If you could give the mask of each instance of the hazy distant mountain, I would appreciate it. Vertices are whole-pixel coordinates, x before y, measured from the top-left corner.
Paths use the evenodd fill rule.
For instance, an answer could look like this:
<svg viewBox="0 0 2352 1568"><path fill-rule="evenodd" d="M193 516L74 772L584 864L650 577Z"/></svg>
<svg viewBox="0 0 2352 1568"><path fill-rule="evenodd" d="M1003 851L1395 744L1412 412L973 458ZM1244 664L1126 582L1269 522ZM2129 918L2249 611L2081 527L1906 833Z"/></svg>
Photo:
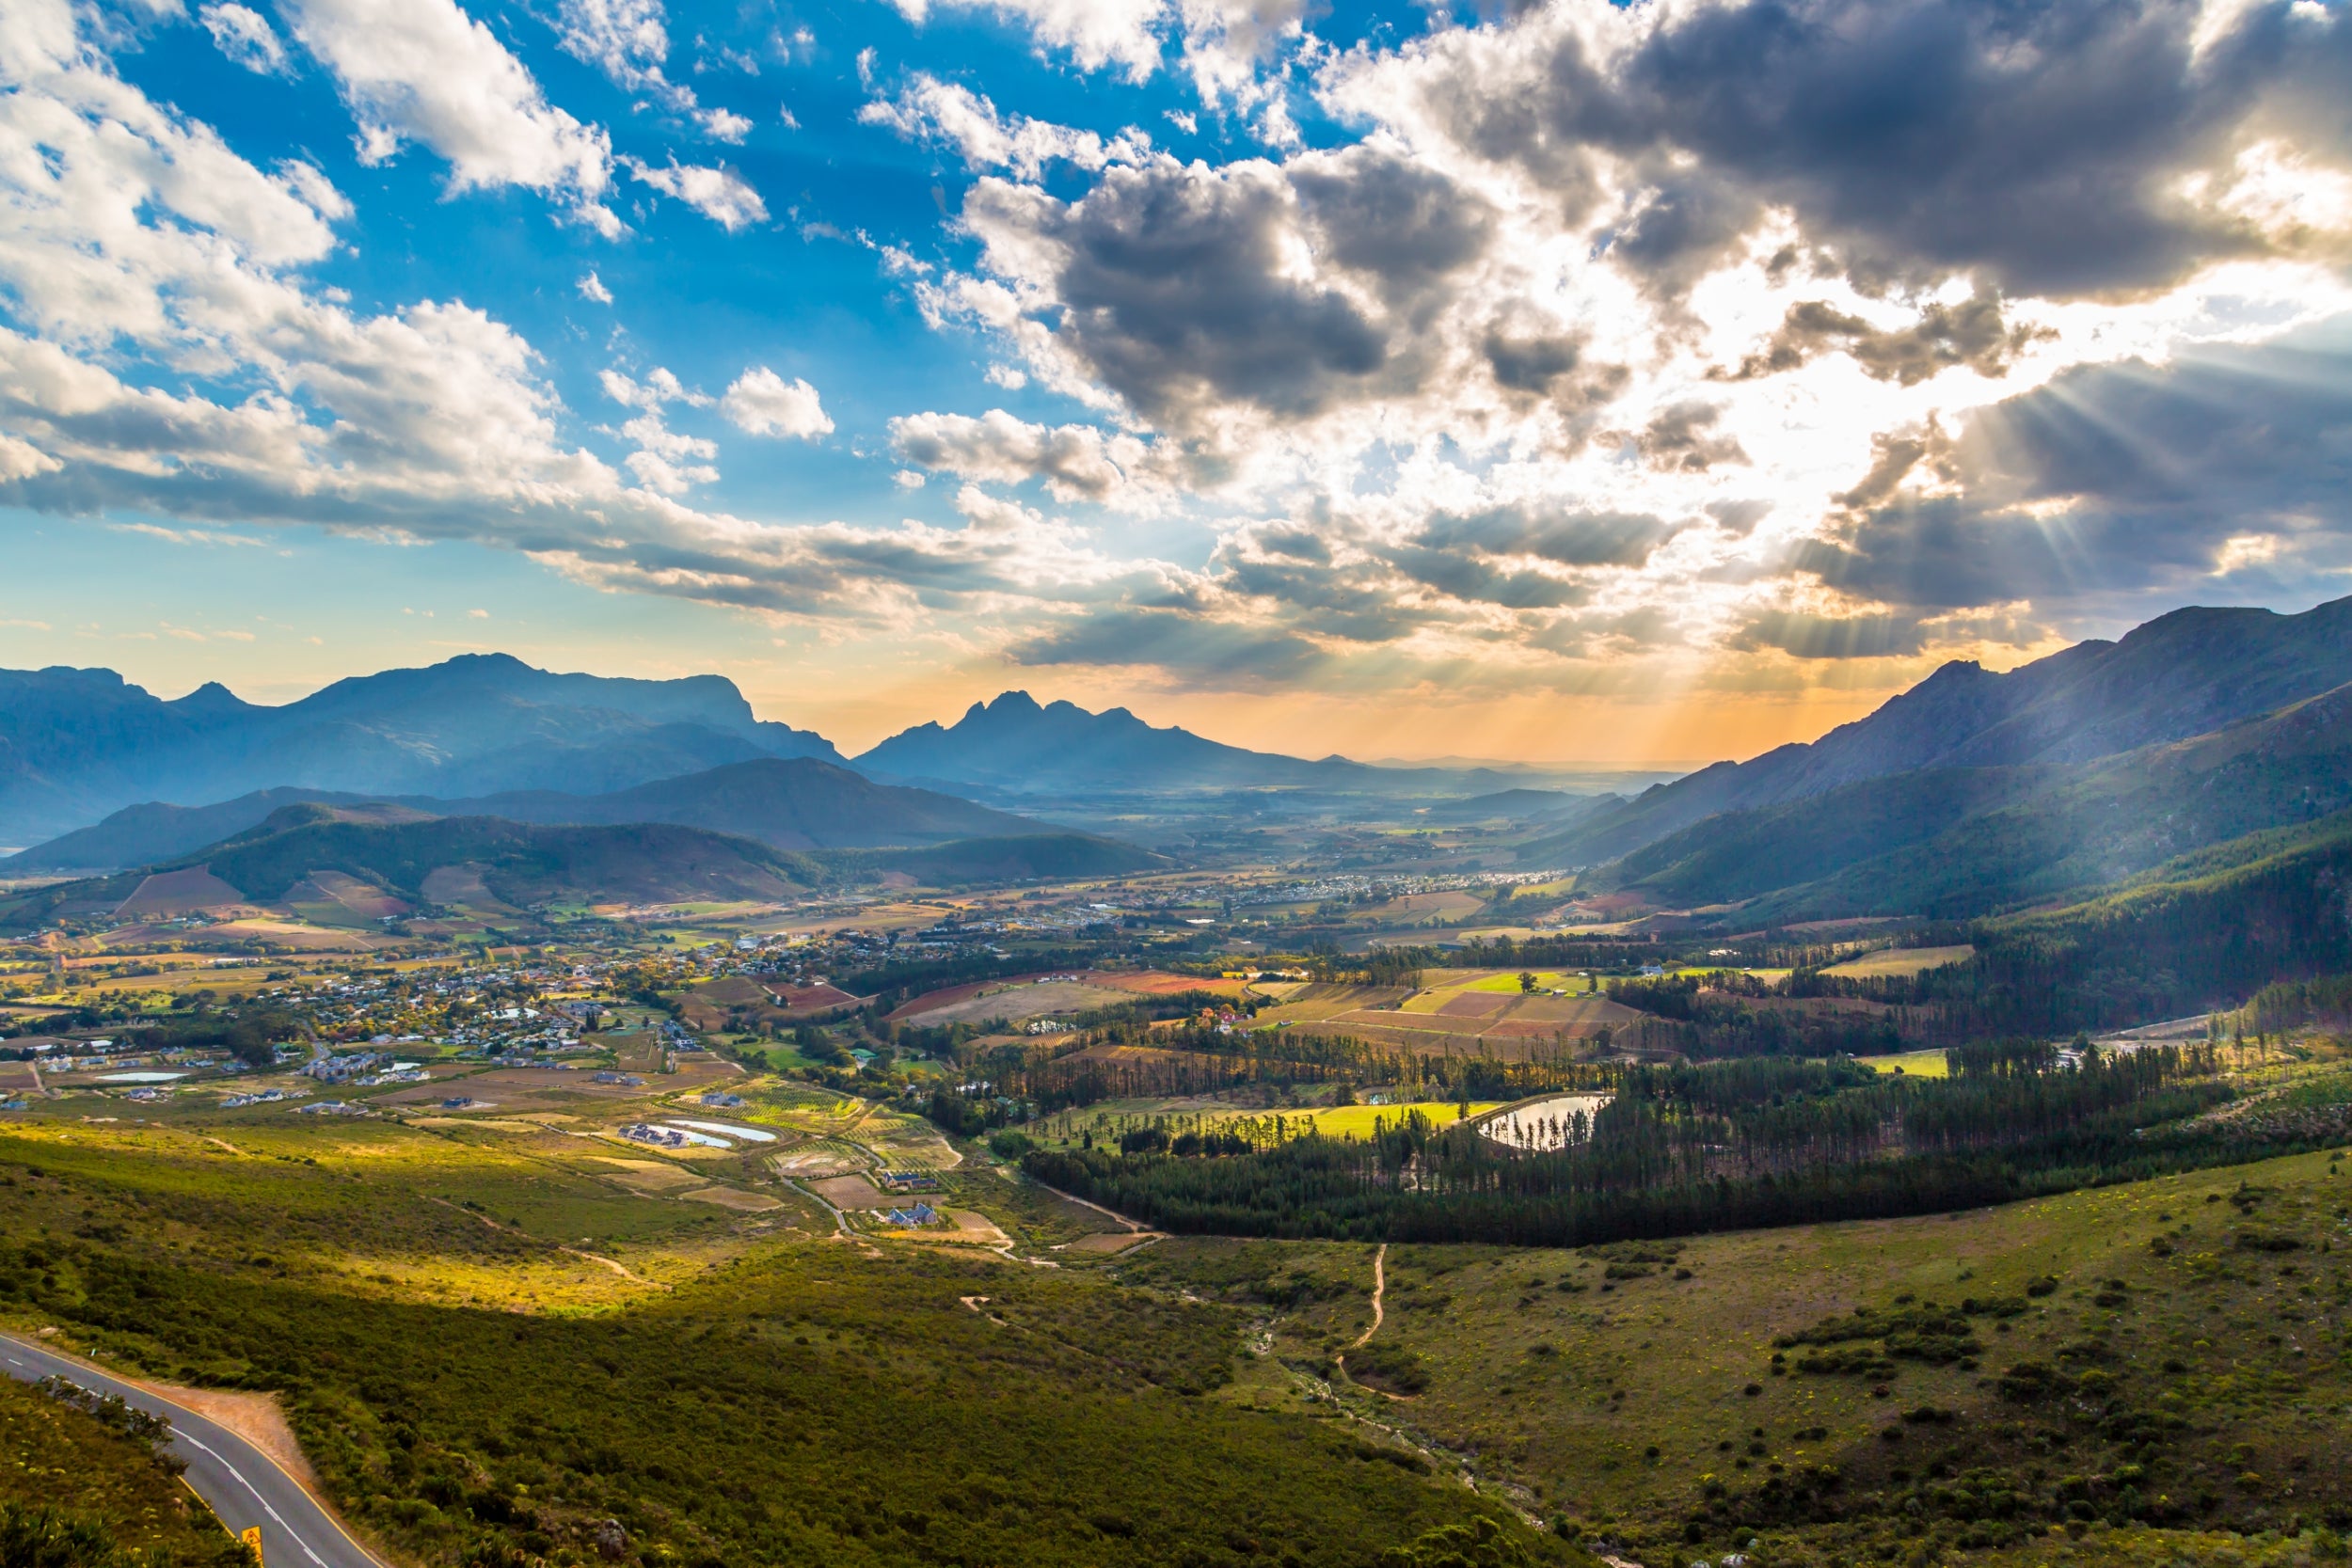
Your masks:
<svg viewBox="0 0 2352 1568"><path fill-rule="evenodd" d="M0 671L0 843L46 839L142 800L224 801L253 791L292 787L361 795L456 797L553 788L594 794L759 757L840 758L822 736L756 719L734 684L714 674L655 682L542 672L506 655L467 655L437 665L344 680L283 707L246 704L215 684L167 703L105 670Z"/></svg>
<svg viewBox="0 0 2352 1568"><path fill-rule="evenodd" d="M354 808L371 804L370 797L290 786L255 792L211 805L187 807L151 801L123 808L91 826L30 847L0 863L11 876L31 872L102 870L153 863L215 843L254 827L284 806L312 801Z"/></svg>
<svg viewBox="0 0 2352 1568"><path fill-rule="evenodd" d="M1740 918L1797 919L1867 912L1966 917L2121 880L2215 845L2352 810L2352 684L2304 703L2207 735L2082 763L2039 763L1997 768L1931 768L1858 783L1801 800L1708 817L1624 857L1600 879L1681 907L1757 899Z"/></svg>
<svg viewBox="0 0 2352 1568"><path fill-rule="evenodd" d="M413 820L428 816L490 816L538 824L665 823L749 837L781 849L921 846L957 839L1028 835L1046 831L1035 821L930 791L878 784L844 768L812 758L762 758L597 796L536 790L451 800L414 796L383 802L359 795L289 787L251 793L218 804L193 808L149 802L117 812L100 823L30 848L4 863L11 871L93 870L149 864L189 853L257 826L286 805L310 801L365 813L379 820Z"/></svg>
<svg viewBox="0 0 2352 1568"><path fill-rule="evenodd" d="M511 907L559 899L638 901L765 899L787 896L825 879L813 862L746 839L667 825L551 827L485 817L432 818L392 825L354 819L346 808L313 802L286 806L246 832L183 857L107 879L58 885L13 902L9 923L29 923L56 911L118 906L150 878L199 870L246 903L289 904L329 875L357 880L412 905L453 901L437 873L461 873L457 879Z"/></svg>
<svg viewBox="0 0 2352 1568"><path fill-rule="evenodd" d="M1063 700L1041 706L1027 692L1015 690L972 707L951 727L930 721L901 732L854 759L860 771L913 782L984 788L1014 795L1048 796L1092 791L1173 793L1273 787L1365 793L1391 793L1500 787L1513 781L1488 771L1376 768L1336 756L1311 761L1216 743L1179 727L1152 727L1123 707L1094 714Z"/></svg>
<svg viewBox="0 0 2352 1568"><path fill-rule="evenodd" d="M1839 727L1814 743L1785 746L1742 765L1724 762L1644 794L1523 849L1523 858L1551 863L1594 863L1629 853L1721 812L1776 807L1869 780L1929 769L1975 769L2078 763L2214 732L2352 683L2352 597L2286 617L2260 609L2184 609L2137 627L2116 642L2090 641L2007 673L1989 673L1971 660L1951 662L1865 719Z"/></svg>
<svg viewBox="0 0 2352 1568"><path fill-rule="evenodd" d="M485 815L539 823L597 823L657 822L691 826L754 838L779 848L794 849L925 845L958 839L1031 835L1046 831L1036 821L928 790L877 784L844 767L810 758L744 762L595 797L542 791L439 803L444 814Z"/></svg>
<svg viewBox="0 0 2352 1568"><path fill-rule="evenodd" d="M407 906L465 903L477 908L564 902L776 899L825 885L869 881L895 873L932 886L1117 874L1165 865L1163 859L1127 844L1080 833L1042 832L965 839L910 848L790 851L736 835L666 823L535 825L480 816L383 821L380 802L347 805L313 801L283 806L248 831L181 856L115 875L56 884L0 900L0 929L25 930L63 916L110 916L129 907L158 914L242 903L297 907L331 898L348 909L378 896Z"/></svg>

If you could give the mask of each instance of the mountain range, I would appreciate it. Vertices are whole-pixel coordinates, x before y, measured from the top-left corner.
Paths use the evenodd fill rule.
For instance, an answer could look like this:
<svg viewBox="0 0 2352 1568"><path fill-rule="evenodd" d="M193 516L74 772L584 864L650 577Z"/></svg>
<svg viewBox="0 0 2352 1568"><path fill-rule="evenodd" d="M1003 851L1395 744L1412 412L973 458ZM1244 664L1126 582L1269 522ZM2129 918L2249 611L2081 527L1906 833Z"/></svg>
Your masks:
<svg viewBox="0 0 2352 1568"><path fill-rule="evenodd" d="M692 827L752 839L782 850L920 846L958 839L1031 835L1056 831L1039 822L935 792L877 784L848 768L814 758L761 758L594 796L542 789L455 800L411 795L387 800L292 786L256 792L205 807L181 807L151 801L125 808L96 824L24 850L7 863L18 871L98 870L155 863L191 852L258 826L288 804L315 803L385 822L484 816L538 825L614 825L648 823Z"/></svg>
<svg viewBox="0 0 2352 1568"><path fill-rule="evenodd" d="M1743 765L1725 764L1589 813L1565 830L1521 845L1523 862L1595 864L1591 883L1683 909L1732 906L1721 918L1741 926L1867 913L1965 917L2063 896L2135 876L2189 852L2352 808L2352 599L2285 616L2260 610L2181 610L2110 641L2087 642L2002 675L1953 663L1872 714L1809 745L1786 747Z"/></svg>
<svg viewBox="0 0 2352 1568"><path fill-rule="evenodd" d="M2352 597L2289 616L2260 609L2183 609L2145 624L2115 641L2088 641L2003 674L1971 661L1949 662L1864 719L1837 727L1815 742L1785 745L1743 764L1720 763L1603 811L1532 851L1537 856L1593 863L1620 857L1715 814L1769 807L1826 794L1847 784L1929 769L1964 769L2080 763L2213 732L2323 693L2352 680Z"/></svg>
<svg viewBox="0 0 2352 1568"><path fill-rule="evenodd" d="M846 767L876 782L1015 802L1132 795L1210 797L1232 790L1433 797L1498 790L1527 782L1525 775L1490 769L1384 768L1331 757L1311 761L1224 745L1179 728L1151 726L1122 707L1099 714L1012 691L974 706L951 727L929 722L894 736L850 764L823 736L756 719L737 687L715 674L655 681L547 673L505 655L465 655L433 666L347 679L282 707L247 704L215 684L167 702L104 670L0 671L0 844L38 843L87 828L130 807L145 810L160 832L172 811L217 808L235 832L291 800L411 800L428 813L477 807L526 821L575 820L582 807L540 796L604 797L744 762L806 758ZM905 843L902 828L878 829L862 839L807 832L810 843ZM785 847L792 841L735 824ZM973 819L964 831L1009 831Z"/></svg>
<svg viewBox="0 0 2352 1568"><path fill-rule="evenodd" d="M1581 891L1633 891L1651 908L1713 911L1746 925L1873 912L1963 917L2065 896L2224 841L2352 808L2352 597L2287 616L2258 609L2185 608L2110 641L2090 641L2004 673L1954 661L1863 719L1743 763L1722 763L1628 799L1529 789L1526 778L1478 769L1400 768L1254 752L1113 709L1103 714L1010 690L946 723L917 724L848 763L822 736L757 720L734 685L718 677L644 682L551 673L494 655L342 682L282 708L250 705L214 687L167 704L103 671L0 672L0 835L64 818L74 830L10 863L26 871L166 864L310 801L387 831L430 819L569 828L653 825L731 835L781 854L1034 840L1057 830L969 798L1052 809L1133 795L1377 800L1438 822L1503 826L1523 866L1588 866Z"/></svg>
<svg viewBox="0 0 2352 1568"><path fill-rule="evenodd" d="M1129 873L1165 865L1162 858L1124 843L1082 833L1042 831L906 847L791 850L739 835L672 823L538 824L485 816L432 816L379 801L346 805L307 800L279 806L256 826L192 851L118 873L51 883L0 897L0 930L26 930L57 919L172 915L256 905L326 924L360 925L437 905L504 916L548 903L772 900L846 882L899 877L911 883L937 887Z"/></svg>
<svg viewBox="0 0 2352 1568"><path fill-rule="evenodd" d="M1358 794L1461 793L1503 789L1521 781L1493 768L1381 768L1334 755L1312 761L1233 747L1176 727L1153 727L1121 706L1095 714L1064 700L1041 705L1025 691L1014 690L972 705L952 726L930 721L905 730L856 757L853 766L869 774L938 787L983 789L1009 796L1047 797L1104 794L1210 792L1244 789L1295 789Z"/></svg>
<svg viewBox="0 0 2352 1568"><path fill-rule="evenodd" d="M465 655L437 665L346 679L282 707L247 704L215 683L166 702L104 669L0 672L0 843L28 843L87 825L123 807L147 801L211 802L287 786L373 796L419 794L447 798L555 787L600 793L760 757L814 757L839 763L839 752L820 736L756 719L737 687L715 674L658 681L546 673L505 655Z"/></svg>

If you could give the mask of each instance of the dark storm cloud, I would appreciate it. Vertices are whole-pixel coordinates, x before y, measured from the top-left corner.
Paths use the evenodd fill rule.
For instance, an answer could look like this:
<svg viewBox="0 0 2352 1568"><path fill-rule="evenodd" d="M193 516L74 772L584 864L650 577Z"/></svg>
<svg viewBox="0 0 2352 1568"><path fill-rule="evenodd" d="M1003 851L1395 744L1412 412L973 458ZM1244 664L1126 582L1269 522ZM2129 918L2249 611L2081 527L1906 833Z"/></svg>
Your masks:
<svg viewBox="0 0 2352 1568"><path fill-rule="evenodd" d="M1168 611L1137 609L1103 611L1013 644L1007 652L1012 662L1027 666L1075 665L1156 668L1184 678L1215 684L1278 687L1310 678L1329 664L1329 657L1311 641L1283 630Z"/></svg>
<svg viewBox="0 0 2352 1568"><path fill-rule="evenodd" d="M1570 567L1639 566L1676 531L1654 515L1519 507L1499 507L1470 514L1437 514L1419 530L1417 543L1432 549L1471 550L1489 555L1528 555Z"/></svg>
<svg viewBox="0 0 2352 1568"><path fill-rule="evenodd" d="M2207 350L2161 369L2138 362L2070 371L2043 388L1984 411L1935 459L1961 486L1957 495L1887 501L1858 513L1835 537L1801 546L1794 563L1855 596L1930 612L2028 600L2044 607L2179 590L2215 574L2230 539L2265 534L2315 569L2340 565L2352 552L2352 344L2340 330L2328 339L2250 349ZM1882 440L1882 469L1906 468L1938 445L1933 436ZM1891 483L1851 500L1884 501Z"/></svg>
<svg viewBox="0 0 2352 1568"><path fill-rule="evenodd" d="M1722 413L1721 406L1692 400L1671 404L1654 417L1635 443L1653 468L1701 473L1720 463L1747 465L1749 457L1737 439L1713 429Z"/></svg>
<svg viewBox="0 0 2352 1568"><path fill-rule="evenodd" d="M1406 546L1389 552L1390 561L1409 578L1458 599L1517 610L1554 609L1583 603L1591 592L1579 583L1535 571L1505 569L1483 558L1453 551Z"/></svg>
<svg viewBox="0 0 2352 1568"><path fill-rule="evenodd" d="M1744 359L1738 371L1724 379L1747 379L1791 371L1825 352L1846 352L1870 377L1913 386L1954 366L1966 366L1993 379L2006 374L2016 356L2034 341L2056 336L2051 330L2006 322L1999 299L1982 292L1957 306L1931 305L1907 328L1883 329L1819 300L1794 305L1764 350Z"/></svg>
<svg viewBox="0 0 2352 1568"><path fill-rule="evenodd" d="M1157 164L1113 169L1081 203L1047 208L995 182L982 182L965 206L967 222L1037 232L1058 245L1062 261L1050 283L1062 308L1057 336L1101 381L1148 418L1165 421L1201 402L1241 403L1289 415L1307 415L1325 405L1336 383L1365 377L1379 370L1389 352L1384 333L1345 293L1284 276L1280 247L1294 219L1293 198L1279 171L1260 164L1223 171Z"/></svg>
<svg viewBox="0 0 2352 1568"><path fill-rule="evenodd" d="M1594 151L1632 161L1653 193L1605 243L1644 280L1687 280L1719 259L1767 206L1791 210L1808 244L1831 249L1857 280L1870 286L1972 271L2009 294L2061 297L2162 287L2217 258L2262 251L2266 244L2242 222L2180 197L2182 177L2226 171L2244 141L2265 135L2340 160L2352 140L2352 29L2280 0L2253 6L2198 55L2199 7L2177 0L1759 0L1677 8L1615 55L1591 43L1608 31L1561 24L1559 12L1522 19L1510 52L1460 40L1433 52L1447 62L1405 88L1466 150L1529 168L1577 222L1598 210Z"/></svg>
<svg viewBox="0 0 2352 1568"><path fill-rule="evenodd" d="M1486 202L1437 171L1399 156L1359 146L1341 153L1297 159L1287 169L1290 182L1321 231L1328 256L1341 265L1375 278L1392 302L1410 298L1478 257L1491 241L1495 214Z"/></svg>
<svg viewBox="0 0 2352 1568"><path fill-rule="evenodd" d="M1163 160L1111 169L1084 199L1068 205L988 181L967 201L965 217L979 233L1049 240L1056 261L1044 283L1059 305L1054 336L1096 378L1149 419L1182 428L1191 409L1239 404L1291 420L1314 415L1349 389L1410 390L1426 369L1410 338L1446 298L1444 280L1489 245L1494 215L1486 202L1432 169L1360 145L1338 153L1304 155L1284 168L1254 161L1216 170ZM1298 278L1287 247L1307 245L1327 280ZM1372 310L1333 284L1346 276L1376 293L1384 308Z"/></svg>

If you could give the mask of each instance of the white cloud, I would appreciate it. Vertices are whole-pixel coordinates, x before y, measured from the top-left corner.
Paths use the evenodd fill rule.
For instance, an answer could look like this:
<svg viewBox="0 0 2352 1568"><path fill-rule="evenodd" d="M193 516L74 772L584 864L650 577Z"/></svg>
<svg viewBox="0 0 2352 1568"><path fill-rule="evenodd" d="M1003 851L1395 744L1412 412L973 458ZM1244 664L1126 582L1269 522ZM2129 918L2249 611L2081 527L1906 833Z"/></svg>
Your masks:
<svg viewBox="0 0 2352 1568"><path fill-rule="evenodd" d="M630 90L670 90L662 73L669 48L663 0L562 0L556 24L560 47L577 58L599 68L617 85Z"/></svg>
<svg viewBox="0 0 2352 1568"><path fill-rule="evenodd" d="M943 142L956 148L968 167L1010 169L1028 179L1036 179L1049 162L1063 161L1082 169L1098 170L1114 161L1133 163L1150 154L1150 137L1132 127L1106 142L1095 133L1019 116L1002 117L989 98L919 71L895 100L876 100L861 107L860 122L885 126L911 139Z"/></svg>
<svg viewBox="0 0 2352 1568"><path fill-rule="evenodd" d="M693 118L706 135L715 140L730 144L741 144L754 127L753 120L722 108L712 107L696 111Z"/></svg>
<svg viewBox="0 0 2352 1568"><path fill-rule="evenodd" d="M686 388L667 367L655 367L641 383L617 369L609 368L599 373L599 383L608 397L623 404L648 412L657 412L666 404L680 403L696 407L709 407L714 400L707 395Z"/></svg>
<svg viewBox="0 0 2352 1568"><path fill-rule="evenodd" d="M596 303L609 305L612 303L614 297L607 286L602 283L596 272L591 270L577 280L576 289L581 297Z"/></svg>
<svg viewBox="0 0 2352 1568"><path fill-rule="evenodd" d="M565 411L526 341L481 309L429 300L367 316L305 283L299 270L336 244L331 225L293 182L245 164L211 132L153 105L80 34L72 0L12 0L0 33L0 503L67 515L115 513L166 518L183 536L305 525L396 544L458 539L518 551L584 582L796 616L844 616L901 624L916 614L989 603L1073 603L1117 594L1139 568L1106 561L1081 531L1031 513L973 509L964 527L778 524L694 510L664 493L700 482L710 442L666 428L665 407L708 402L662 371L616 377L644 461L614 467L564 439Z"/></svg>
<svg viewBox="0 0 2352 1568"><path fill-rule="evenodd" d="M548 101L535 79L483 24L467 16L453 0L283 0L283 9L296 37L333 73L358 125L361 161L375 165L392 158L407 141L421 142L449 163L452 192L512 185L536 190L566 204L576 218L611 236L621 227L601 200L612 182L609 138L601 128L584 124Z"/></svg>
<svg viewBox="0 0 2352 1568"><path fill-rule="evenodd" d="M821 407L818 390L803 378L787 382L765 366L745 371L727 389L720 406L727 420L752 435L806 438L831 434L835 426Z"/></svg>
<svg viewBox="0 0 2352 1568"><path fill-rule="evenodd" d="M936 10L979 10L1027 29L1042 48L1066 50L1083 69L1095 70L1117 64L1132 81L1147 79L1159 61L1161 45L1158 34L1168 9L1165 0L891 0L895 7L912 22L921 24Z"/></svg>
<svg viewBox="0 0 2352 1568"><path fill-rule="evenodd" d="M707 408L714 400L688 388L667 368L656 367L640 381L612 367L599 372L599 383L608 397L641 413L622 425L619 434L636 449L623 463L646 487L665 495L680 495L694 484L715 483L720 473L709 462L719 454L715 441L670 430L663 409L672 403Z"/></svg>
<svg viewBox="0 0 2352 1568"><path fill-rule="evenodd" d="M596 67L624 90L644 94L662 108L690 119L707 137L732 144L742 142L754 122L723 108L701 106L693 88L667 78L666 66L670 46L664 0L563 0L555 23L559 45L568 54Z"/></svg>
<svg viewBox="0 0 2352 1568"><path fill-rule="evenodd" d="M1098 429L1075 424L1052 427L1025 422L999 408L978 418L943 413L924 413L892 420L890 429L894 450L908 462L983 483L1016 483L1038 478L1057 499L1104 501L1126 490L1151 464L1147 447L1131 436L1105 437Z"/></svg>
<svg viewBox="0 0 2352 1568"><path fill-rule="evenodd" d="M222 53L234 62L257 73L273 74L285 71L287 58L284 46L266 19L247 6L229 2L203 6L198 16Z"/></svg>
<svg viewBox="0 0 2352 1568"><path fill-rule="evenodd" d="M920 414L892 425L900 457L990 485L1041 482L1057 497L1136 507L1169 491L1244 515L1193 591L1203 657L1267 646L1232 627L1279 624L1321 642L1411 652L1422 669L1576 665L1734 647L1798 657L1922 657L1977 637L2043 638L2056 609L2125 583L2193 585L2214 568L2273 579L2312 549L2326 372L2312 371L2295 408L2249 394L2257 378L2196 372L2262 429L2196 445L2185 397L2159 398L2199 343L2259 342L2352 309L2352 137L2337 114L2352 28L2288 0L2249 0L2192 65L2193 6L2003 16L1954 0L1814 0L1805 28L1769 0L1512 8L1507 21L1439 30L1403 48L1293 54L1298 7L1204 2L1178 7L1203 101L1247 106L1269 129L1286 114L1272 61L1311 57L1322 109L1362 132L1354 145L1219 162L1107 158L1076 197L1041 178L1060 149L1017 152L1019 124L976 95L918 79L865 116L1018 176L978 180L959 214L980 261L913 285L936 325L976 330L1047 387L1099 409L1104 429ZM2115 463L2160 404L2217 488L2144 437L2138 463ZM1866 98L1890 118L1883 133L1854 137L1839 118ZM2130 515L2164 516L2162 540L2120 549ZM1932 81L1883 104L1875 87L1926 71ZM1052 644L1104 657L1123 634ZM2053 531L2081 546L2083 560L2052 557Z"/></svg>
<svg viewBox="0 0 2352 1568"><path fill-rule="evenodd" d="M1183 61L1203 103L1213 108L1229 99L1246 107L1265 99L1270 86L1261 75L1262 67L1284 43L1303 37L1307 0L1177 0L1184 26Z"/></svg>
<svg viewBox="0 0 2352 1568"><path fill-rule="evenodd" d="M63 466L59 461L24 440L11 436L0 435L0 483L31 478L40 474L58 470Z"/></svg>
<svg viewBox="0 0 2352 1568"><path fill-rule="evenodd" d="M678 165L674 161L665 166L649 166L635 158L625 158L623 162L634 179L691 206L730 232L768 219L767 210L757 191L733 171L726 168Z"/></svg>

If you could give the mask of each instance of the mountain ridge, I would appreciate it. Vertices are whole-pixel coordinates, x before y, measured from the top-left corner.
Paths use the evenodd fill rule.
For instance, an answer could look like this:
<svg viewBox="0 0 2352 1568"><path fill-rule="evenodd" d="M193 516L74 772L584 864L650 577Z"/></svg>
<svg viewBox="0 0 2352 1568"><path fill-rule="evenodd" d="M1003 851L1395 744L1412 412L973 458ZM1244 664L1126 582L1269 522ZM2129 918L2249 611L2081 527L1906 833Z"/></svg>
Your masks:
<svg viewBox="0 0 2352 1568"><path fill-rule="evenodd" d="M858 769L909 784L990 789L1014 796L1048 796L1059 793L1157 791L1174 793L1258 788L1324 789L1358 793L1395 794L1454 788L1499 790L1524 781L1491 769L1393 768L1360 763L1334 754L1312 760L1231 746L1177 726L1152 726L1122 705L1093 713L1063 699L1041 705L1026 690L1009 689L990 700L974 702L952 725L932 721L900 731L850 760Z"/></svg>
<svg viewBox="0 0 2352 1568"><path fill-rule="evenodd" d="M437 817L489 816L539 825L664 824L746 836L781 850L905 847L969 838L1019 836L1051 831L1049 825L934 792L874 783L852 770L815 758L758 758L594 796L544 790L451 800L419 796L380 797L288 786L193 809L149 801L126 808L92 826L29 847L5 863L19 871L94 871L151 863L194 851L260 825L283 806L309 802L345 809L374 805Z"/></svg>
<svg viewBox="0 0 2352 1568"><path fill-rule="evenodd" d="M2352 680L2352 596L2287 616L2263 609L2183 608L2137 626L2114 641L2089 640L2007 673L1987 672L1974 661L1951 661L1864 718L1836 727L1815 741L1782 746L1743 763L1723 762L1651 790L1521 848L1528 862L1599 863L1619 859L1717 814L1783 805L1873 779L1936 768L1961 769L2078 763L2212 733L2327 692Z"/></svg>
<svg viewBox="0 0 2352 1568"><path fill-rule="evenodd" d="M821 736L757 719L732 682L712 674L662 682L548 672L497 654L459 656L437 664L350 677L280 707L250 704L213 683L178 699L161 699L107 670L0 671L0 842L40 841L89 824L119 809L150 800L225 800L259 790L297 787L381 797L418 794L458 798L551 786L607 791L765 756L811 756L839 764L839 752Z"/></svg>
<svg viewBox="0 0 2352 1568"><path fill-rule="evenodd" d="M537 825L485 816L374 820L370 810L306 800L280 807L261 824L186 854L109 875L54 883L0 898L0 929L30 929L57 918L120 916L135 901L139 912L163 914L241 904L294 907L338 878L410 906L488 900L507 910L561 901L775 900L853 880L868 881L897 874L919 884L946 886L1125 873L1166 865L1164 858L1117 840L1057 831L960 839L921 847L789 851L738 835L667 823ZM444 891L449 886L484 889L470 897Z"/></svg>

